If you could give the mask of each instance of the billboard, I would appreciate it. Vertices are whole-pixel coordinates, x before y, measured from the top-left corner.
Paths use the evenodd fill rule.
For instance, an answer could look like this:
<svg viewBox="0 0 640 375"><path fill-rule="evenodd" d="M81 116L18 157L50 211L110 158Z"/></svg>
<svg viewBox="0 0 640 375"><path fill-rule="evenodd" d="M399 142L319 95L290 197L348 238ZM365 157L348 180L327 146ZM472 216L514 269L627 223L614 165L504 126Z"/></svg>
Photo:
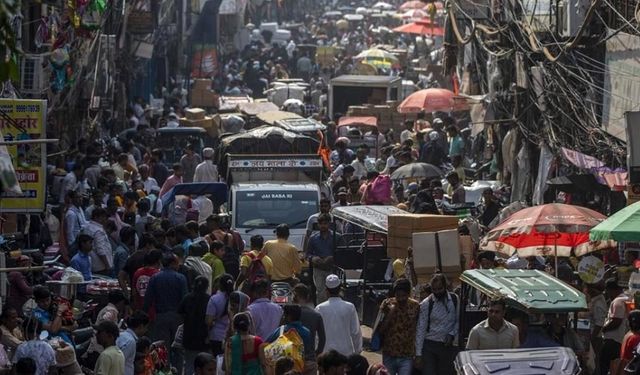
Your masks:
<svg viewBox="0 0 640 375"><path fill-rule="evenodd" d="M18 194L14 191L4 191L0 196L0 212L14 212L19 213L44 211L46 200L46 146L43 142L18 145L7 145L8 154L11 156L12 162L22 194ZM4 142L37 139L44 139L46 135L46 114L47 104L46 100L12 99L0 99L0 111L7 115L12 121L0 116L0 128Z"/></svg>

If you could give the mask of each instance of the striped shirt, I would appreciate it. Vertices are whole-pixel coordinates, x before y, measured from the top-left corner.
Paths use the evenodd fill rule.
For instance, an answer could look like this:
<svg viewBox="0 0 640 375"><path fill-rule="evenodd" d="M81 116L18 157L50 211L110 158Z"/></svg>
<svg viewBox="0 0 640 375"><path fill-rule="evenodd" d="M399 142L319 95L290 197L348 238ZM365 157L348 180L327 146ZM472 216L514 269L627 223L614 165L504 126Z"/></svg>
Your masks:
<svg viewBox="0 0 640 375"><path fill-rule="evenodd" d="M448 293L446 299L446 303L437 300L433 294L423 300L420 304L420 312L417 326L416 341L416 355L421 357L424 340L427 340L444 343L447 335L457 336L459 327L457 307L454 304L450 293ZM429 303L433 304L430 315L429 312ZM427 326L429 326L429 332L427 332Z"/></svg>

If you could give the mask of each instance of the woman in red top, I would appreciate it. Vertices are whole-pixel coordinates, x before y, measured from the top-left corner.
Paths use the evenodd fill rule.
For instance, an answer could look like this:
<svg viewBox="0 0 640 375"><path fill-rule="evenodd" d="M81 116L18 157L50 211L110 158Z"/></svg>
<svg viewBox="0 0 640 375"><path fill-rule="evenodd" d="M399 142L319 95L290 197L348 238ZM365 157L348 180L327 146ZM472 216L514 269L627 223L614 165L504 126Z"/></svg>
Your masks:
<svg viewBox="0 0 640 375"><path fill-rule="evenodd" d="M624 336L621 348L621 359L625 364L633 358L635 351L637 347L640 342L640 310L634 310L629 313L628 318L629 327L630 329L628 333Z"/></svg>
<svg viewBox="0 0 640 375"><path fill-rule="evenodd" d="M264 353L262 347L263 341L260 337L249 334L250 324L250 318L248 313L244 312L235 315L232 323L236 334L228 340L226 346L225 354L226 374L235 375L263 375L266 371Z"/></svg>

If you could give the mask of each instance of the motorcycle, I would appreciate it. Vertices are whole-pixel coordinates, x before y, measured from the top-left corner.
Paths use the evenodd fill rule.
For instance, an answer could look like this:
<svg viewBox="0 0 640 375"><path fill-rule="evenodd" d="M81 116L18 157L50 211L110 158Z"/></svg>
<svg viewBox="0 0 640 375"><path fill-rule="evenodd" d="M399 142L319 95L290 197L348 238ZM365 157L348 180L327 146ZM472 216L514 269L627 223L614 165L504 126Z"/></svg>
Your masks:
<svg viewBox="0 0 640 375"><path fill-rule="evenodd" d="M283 282L275 282L271 284L271 301L275 303L280 305L284 305L292 302L292 289L289 283Z"/></svg>

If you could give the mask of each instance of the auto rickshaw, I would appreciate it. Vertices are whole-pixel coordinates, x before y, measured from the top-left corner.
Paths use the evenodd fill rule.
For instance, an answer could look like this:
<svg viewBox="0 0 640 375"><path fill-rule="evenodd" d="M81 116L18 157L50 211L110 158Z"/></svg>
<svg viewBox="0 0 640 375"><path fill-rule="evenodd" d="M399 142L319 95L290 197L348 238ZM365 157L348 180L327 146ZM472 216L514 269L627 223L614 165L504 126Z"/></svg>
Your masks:
<svg viewBox="0 0 640 375"><path fill-rule="evenodd" d="M349 146L354 152L360 145L365 144L370 148L370 152L369 156L376 158L378 157L378 149L380 145L378 143L378 136L366 133L378 129L378 122L376 117L370 116L344 116L339 119L337 127L338 137L347 137L350 141Z"/></svg>
<svg viewBox="0 0 640 375"><path fill-rule="evenodd" d="M358 206L342 206L334 207L331 212L337 232L342 233L340 241L336 240L334 259L336 266L345 270L346 276L345 300L352 302L356 307L361 323L373 328L380 303L387 298L392 285L391 281L384 278L390 261L386 250L387 242L388 216L407 213L393 206L360 205Z"/></svg>
<svg viewBox="0 0 640 375"><path fill-rule="evenodd" d="M509 269L476 269L464 271L460 277L461 285L460 292L461 308L459 324L460 339L459 344L463 348L471 328L487 317L486 308L491 299L504 298L507 306L507 316L524 316L528 324L519 327L521 330L526 327L526 338L544 335L549 323L549 319L559 319L567 315L568 321L565 328L572 331L573 336L583 349L588 350L590 344L588 323L578 319L577 313L588 310L585 294L547 273L537 270ZM487 373L496 374L576 374L580 372L580 366L576 354L572 348L558 346L541 348L525 345L529 341L525 339L522 349L469 351L460 353L456 361L456 369L459 374L471 374L478 375Z"/></svg>

